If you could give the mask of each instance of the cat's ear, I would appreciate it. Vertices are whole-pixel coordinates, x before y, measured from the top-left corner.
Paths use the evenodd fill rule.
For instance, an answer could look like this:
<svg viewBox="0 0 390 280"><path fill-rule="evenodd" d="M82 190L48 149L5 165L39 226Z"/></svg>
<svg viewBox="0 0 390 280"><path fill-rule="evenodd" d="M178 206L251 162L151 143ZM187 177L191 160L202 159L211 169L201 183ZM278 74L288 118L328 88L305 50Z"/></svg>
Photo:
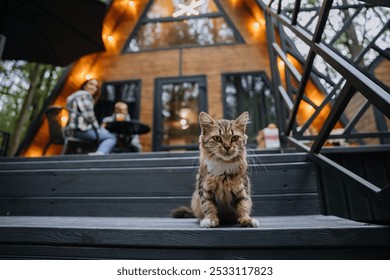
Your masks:
<svg viewBox="0 0 390 280"><path fill-rule="evenodd" d="M199 121L202 131L206 131L209 128L215 124L215 122L207 113L203 112L201 112L199 116Z"/></svg>
<svg viewBox="0 0 390 280"><path fill-rule="evenodd" d="M245 132L247 124L248 124L249 120L249 113L246 111L240 115L235 121L239 128L243 130Z"/></svg>

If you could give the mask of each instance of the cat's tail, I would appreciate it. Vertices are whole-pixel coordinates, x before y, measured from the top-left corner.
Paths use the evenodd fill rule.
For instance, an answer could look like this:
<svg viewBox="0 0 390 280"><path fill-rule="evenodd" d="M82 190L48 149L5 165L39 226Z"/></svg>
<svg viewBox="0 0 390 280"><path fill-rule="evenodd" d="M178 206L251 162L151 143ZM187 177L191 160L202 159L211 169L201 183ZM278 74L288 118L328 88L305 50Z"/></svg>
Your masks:
<svg viewBox="0 0 390 280"><path fill-rule="evenodd" d="M181 206L174 209L172 209L170 213L171 217L176 218L195 218L194 214L191 208L186 206Z"/></svg>

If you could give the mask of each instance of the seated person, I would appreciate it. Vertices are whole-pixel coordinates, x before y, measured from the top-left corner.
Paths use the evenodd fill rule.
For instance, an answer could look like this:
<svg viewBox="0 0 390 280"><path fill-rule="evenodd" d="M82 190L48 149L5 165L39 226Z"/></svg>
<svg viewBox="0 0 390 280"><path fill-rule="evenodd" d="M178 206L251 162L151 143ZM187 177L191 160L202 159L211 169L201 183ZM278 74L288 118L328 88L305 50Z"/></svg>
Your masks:
<svg viewBox="0 0 390 280"><path fill-rule="evenodd" d="M117 141L116 136L105 129L99 126L94 111L94 101L98 98L99 88L99 82L95 79L91 79L84 82L81 86L79 90L67 97L66 107L69 109L69 117L68 122L64 130L65 135L88 140L99 140L97 151L89 154L93 155L101 155L110 153L114 147Z"/></svg>
<svg viewBox="0 0 390 280"><path fill-rule="evenodd" d="M128 112L128 106L126 103L122 102L117 102L115 105L114 109L114 113L110 116L103 118L102 123L102 127L106 127L108 123L115 121L129 121L131 120L130 116ZM130 149L131 152L141 152L142 148L142 147L139 140L139 135L132 135L118 134L117 136L118 140L125 150L126 149ZM131 142L129 145L129 137L133 137L131 138Z"/></svg>

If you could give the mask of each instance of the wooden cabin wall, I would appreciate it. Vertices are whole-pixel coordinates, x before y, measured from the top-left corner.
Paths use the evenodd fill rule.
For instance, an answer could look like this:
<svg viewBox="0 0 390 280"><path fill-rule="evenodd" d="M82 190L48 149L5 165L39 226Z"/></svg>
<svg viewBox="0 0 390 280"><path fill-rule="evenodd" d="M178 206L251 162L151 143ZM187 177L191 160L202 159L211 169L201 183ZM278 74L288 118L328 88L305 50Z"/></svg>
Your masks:
<svg viewBox="0 0 390 280"><path fill-rule="evenodd" d="M375 77L385 84L389 89L390 87L390 74L389 76L390 70L390 60L383 60L378 66L375 70L374 73ZM387 126L390 130L390 119L388 118L386 118L387 124Z"/></svg>
<svg viewBox="0 0 390 280"><path fill-rule="evenodd" d="M178 77L180 73L180 49L175 49L121 54L122 48L133 30L148 1L134 1L134 6L128 6L127 1L116 0L112 5L106 17L103 29L103 37L106 47L106 52L85 57L81 59L75 64L66 84L54 104L64 105L67 96L71 94L84 80L87 74L91 77L96 78L103 82L130 80L141 80L141 105L140 120L149 125L153 130L154 90L154 80L163 77ZM229 0L219 0L220 4L243 38L246 43L233 45L209 47L189 48L182 49L182 76L203 75L207 76L208 112L214 117L218 118L223 117L221 76L223 73L240 72L265 71L270 79L270 73L264 21L262 12L252 0L239 1ZM24 155L29 156L40 156L42 150L48 139L47 124L43 123L31 144ZM152 132L140 136L143 151L152 151ZM60 149L54 146L48 150L47 155L58 154ZM108 36L112 36L113 41L107 40ZM257 21L260 25L255 24Z"/></svg>
<svg viewBox="0 0 390 280"><path fill-rule="evenodd" d="M355 130L359 132L373 132L377 131L375 114L373 106L370 106L355 126ZM348 119L352 119L355 114L364 103L367 99L360 93L358 91L353 97L345 110L345 114ZM374 72L375 77L382 82L387 86L390 87L390 77L388 73L390 72L390 62L384 59L377 67ZM364 140L365 144L370 145L375 145L380 144L380 140L377 138L366 138ZM388 128L390 128L390 119L384 117Z"/></svg>
<svg viewBox="0 0 390 280"><path fill-rule="evenodd" d="M381 81L388 87L390 87L390 77L389 73L390 69L390 61L388 60L382 60L384 61L380 62L374 72L375 77L379 79Z"/></svg>

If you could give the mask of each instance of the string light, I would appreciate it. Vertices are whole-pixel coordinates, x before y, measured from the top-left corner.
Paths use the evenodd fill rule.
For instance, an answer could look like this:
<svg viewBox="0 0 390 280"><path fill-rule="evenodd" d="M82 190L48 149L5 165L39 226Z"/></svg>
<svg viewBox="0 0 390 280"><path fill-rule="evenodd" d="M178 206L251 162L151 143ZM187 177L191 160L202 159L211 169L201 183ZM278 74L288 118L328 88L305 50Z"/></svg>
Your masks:
<svg viewBox="0 0 390 280"><path fill-rule="evenodd" d="M237 0L231 0L232 6L235 7L236 7L239 1Z"/></svg>
<svg viewBox="0 0 390 280"><path fill-rule="evenodd" d="M130 7L134 7L135 4L134 1L129 1L128 4Z"/></svg>
<svg viewBox="0 0 390 280"><path fill-rule="evenodd" d="M85 77L86 80L88 80L92 78L92 75L90 74L86 74Z"/></svg>
<svg viewBox="0 0 390 280"><path fill-rule="evenodd" d="M110 36L107 36L107 40L110 42L113 42L114 38L112 35L108 35Z"/></svg>

